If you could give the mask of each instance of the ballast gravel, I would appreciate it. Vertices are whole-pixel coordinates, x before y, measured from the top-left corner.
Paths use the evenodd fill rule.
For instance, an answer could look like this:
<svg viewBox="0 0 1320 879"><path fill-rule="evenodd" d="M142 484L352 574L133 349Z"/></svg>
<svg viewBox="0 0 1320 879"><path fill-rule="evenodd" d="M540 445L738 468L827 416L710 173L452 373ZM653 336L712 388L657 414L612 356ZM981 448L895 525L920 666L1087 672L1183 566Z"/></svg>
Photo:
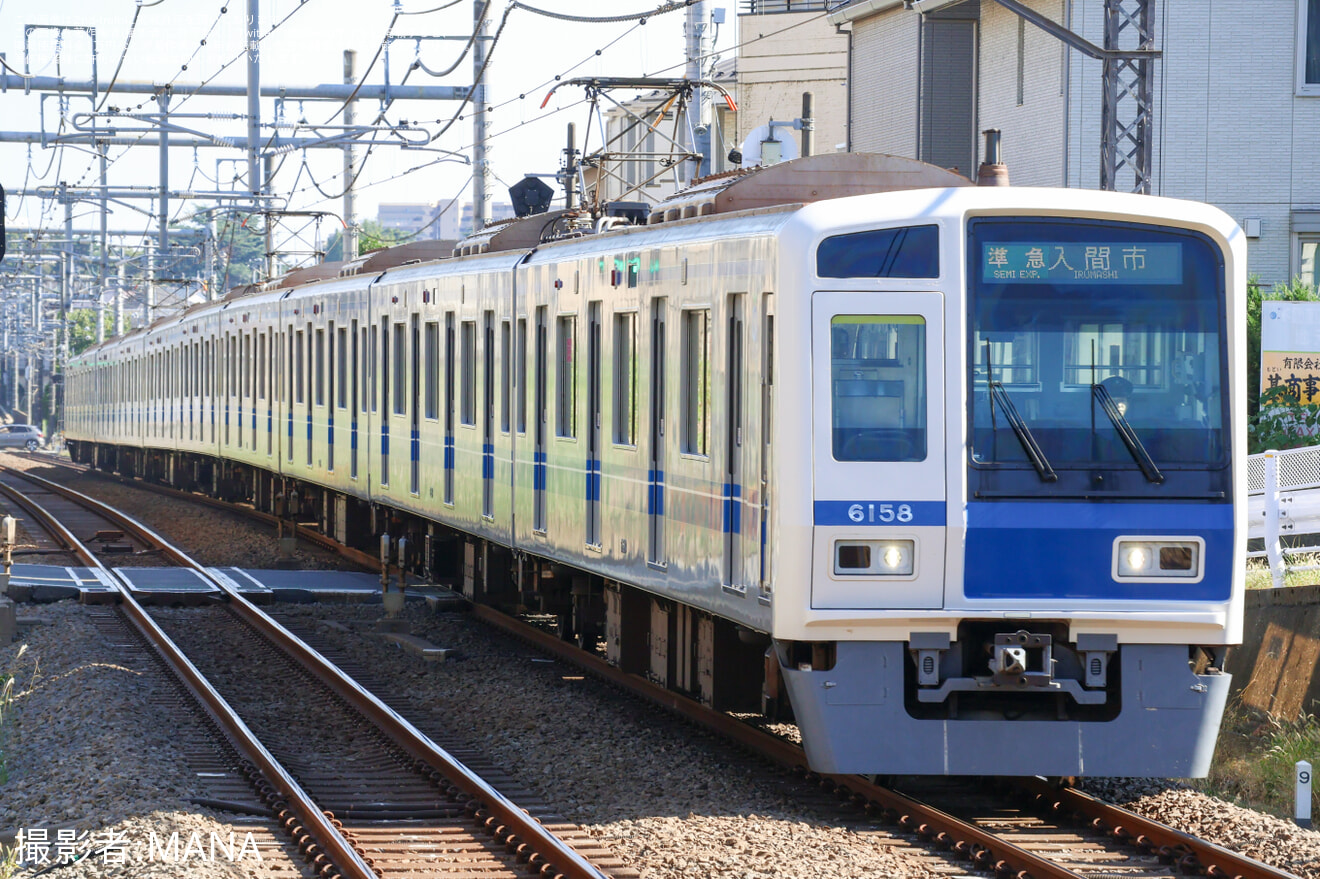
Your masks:
<svg viewBox="0 0 1320 879"><path fill-rule="evenodd" d="M1308 879L1320 879L1320 832L1302 829L1289 821L1237 806L1166 779L1118 778L1085 780L1084 787L1088 792L1149 818L1218 844L1233 851Z"/></svg>
<svg viewBox="0 0 1320 879"><path fill-rule="evenodd" d="M380 669L429 712L449 717L450 729L498 759L650 879L707 876L758 879L765 877L929 876L967 874L969 867L911 847L903 838L863 820L844 825L833 815L827 820L753 759L730 756L728 748L527 649L514 646L462 614L433 615L410 606L406 613L416 633L457 651L460 660L429 665L375 638L369 631L380 614L378 606L280 607L279 613L317 630L318 637ZM14 760L30 749L35 769L0 788L0 834L13 833L18 821L44 820L63 809L91 816L98 826L200 828L205 837L214 819L167 810L188 787L172 770L179 758L149 744L160 739L160 728L138 713L143 728L121 731L112 723L91 725L108 742L128 737L145 748L137 764L120 761L100 781L64 783L79 754L99 751L86 745L86 721L63 757L50 756L47 746L8 742ZM1309 879L1320 879L1320 835L1159 779L1088 780L1088 790L1143 814ZM94 477L73 477L64 471L51 475L139 517L208 564L272 568L277 562L275 542L268 529L242 519ZM123 687L108 674L83 676L76 692L44 710L102 713L102 707L118 706L117 714L133 715L112 692ZM90 866L65 870L60 875L230 876L223 865L210 865L212 871L95 873ZM296 563L304 569L347 567L330 553L300 545ZM50 469L36 459L4 454L6 464ZM60 751L69 723L54 722L54 750ZM79 662L76 636L69 639L67 667ZM13 656L14 648L0 649L0 670ZM41 703L34 698L25 710L34 714ZM78 607L57 612L77 617Z"/></svg>
<svg viewBox="0 0 1320 879"><path fill-rule="evenodd" d="M0 846L11 851L20 840L24 863L13 875L23 878L52 867L51 877L196 877L200 879L290 879L304 874L260 827L250 822L235 824L188 801L203 792L187 768L171 734L180 719L156 703L160 685L153 672L124 661L123 652L89 621L89 608L67 601L48 605L19 605L20 615L42 619L11 644L0 646L0 676L13 675L13 697L0 724L0 745L7 779L0 773ZM63 857L81 859L76 863L53 867ZM0 854L0 875L5 875L5 862Z"/></svg>

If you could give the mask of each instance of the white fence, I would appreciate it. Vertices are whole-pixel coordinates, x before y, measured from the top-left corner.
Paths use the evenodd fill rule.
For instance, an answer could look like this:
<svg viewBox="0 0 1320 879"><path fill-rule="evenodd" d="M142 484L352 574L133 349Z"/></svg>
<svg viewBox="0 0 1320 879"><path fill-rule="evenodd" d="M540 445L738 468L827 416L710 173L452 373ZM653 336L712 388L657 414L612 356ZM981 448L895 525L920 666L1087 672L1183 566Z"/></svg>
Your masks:
<svg viewBox="0 0 1320 879"><path fill-rule="evenodd" d="M1320 553L1320 544L1283 546L1280 538L1307 535L1320 542L1320 445L1283 451L1270 451L1250 456L1248 467L1248 502L1249 520L1248 537L1263 539L1265 549L1248 553L1249 558L1267 558L1275 587L1281 587L1286 571L1320 570L1318 564L1290 564L1288 556Z"/></svg>

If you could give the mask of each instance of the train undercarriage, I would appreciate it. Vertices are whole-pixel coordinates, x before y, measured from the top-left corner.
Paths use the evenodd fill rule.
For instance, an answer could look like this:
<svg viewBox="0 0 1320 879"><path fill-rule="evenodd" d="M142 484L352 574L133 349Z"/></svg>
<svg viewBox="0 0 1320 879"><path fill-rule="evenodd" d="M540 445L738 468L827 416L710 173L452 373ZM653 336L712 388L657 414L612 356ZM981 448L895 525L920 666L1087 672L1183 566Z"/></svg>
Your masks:
<svg viewBox="0 0 1320 879"><path fill-rule="evenodd" d="M329 536L342 545L376 556L383 534L407 539L408 552L402 568L424 581L446 585L473 601L515 614L605 658L609 663L720 710L761 713L772 719L790 719L791 709L768 635L631 586L469 535L428 519L245 464L189 453L72 441L68 447L73 460L95 469L242 504Z"/></svg>

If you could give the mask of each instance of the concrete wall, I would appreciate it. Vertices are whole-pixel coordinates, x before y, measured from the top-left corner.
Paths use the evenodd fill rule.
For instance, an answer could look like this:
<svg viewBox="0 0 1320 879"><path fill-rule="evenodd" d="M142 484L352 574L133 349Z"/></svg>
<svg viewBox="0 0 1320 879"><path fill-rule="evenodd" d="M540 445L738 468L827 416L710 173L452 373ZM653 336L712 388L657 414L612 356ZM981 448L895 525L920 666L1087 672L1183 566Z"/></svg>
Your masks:
<svg viewBox="0 0 1320 879"><path fill-rule="evenodd" d="M1248 707L1292 719L1303 713L1320 713L1320 585L1266 590L1250 590L1246 594L1243 646L1230 650L1225 669L1234 676L1233 690Z"/></svg>
<svg viewBox="0 0 1320 879"><path fill-rule="evenodd" d="M870 17L853 23L851 150L855 152L877 152L912 158L916 158L918 119L917 107L918 77L919 15L898 11Z"/></svg>
<svg viewBox="0 0 1320 879"><path fill-rule="evenodd" d="M772 120L792 120L801 116L803 91L814 94L815 153L835 152L836 145L846 143L848 37L817 12L793 13L739 16L740 47L737 62L740 137L745 137L751 130Z"/></svg>
<svg viewBox="0 0 1320 879"><path fill-rule="evenodd" d="M999 128L1003 132L1002 145L1013 185L1065 186L1065 53L1059 41L1033 25L1019 26L1019 17L994 2L981 3L981 39L979 65L979 129ZM1067 0L1028 0L1029 6L1056 21L1063 22ZM1022 61L1021 100L1019 104L1019 56Z"/></svg>

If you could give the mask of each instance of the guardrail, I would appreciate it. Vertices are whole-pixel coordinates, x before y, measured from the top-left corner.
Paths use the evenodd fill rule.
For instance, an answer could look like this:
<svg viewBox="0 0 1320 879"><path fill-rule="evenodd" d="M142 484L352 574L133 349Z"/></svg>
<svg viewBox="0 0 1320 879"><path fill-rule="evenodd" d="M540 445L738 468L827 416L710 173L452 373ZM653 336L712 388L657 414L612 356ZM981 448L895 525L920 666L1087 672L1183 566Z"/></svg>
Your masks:
<svg viewBox="0 0 1320 879"><path fill-rule="evenodd" d="M1248 539L1263 539L1264 549L1247 553L1249 558L1266 558L1275 587L1281 587L1288 571L1320 570L1320 564L1292 564L1289 556L1320 554L1320 543L1297 544L1291 541L1286 546L1282 538L1320 535L1320 445L1282 451L1269 451L1249 456L1248 471L1248 508L1249 516Z"/></svg>

